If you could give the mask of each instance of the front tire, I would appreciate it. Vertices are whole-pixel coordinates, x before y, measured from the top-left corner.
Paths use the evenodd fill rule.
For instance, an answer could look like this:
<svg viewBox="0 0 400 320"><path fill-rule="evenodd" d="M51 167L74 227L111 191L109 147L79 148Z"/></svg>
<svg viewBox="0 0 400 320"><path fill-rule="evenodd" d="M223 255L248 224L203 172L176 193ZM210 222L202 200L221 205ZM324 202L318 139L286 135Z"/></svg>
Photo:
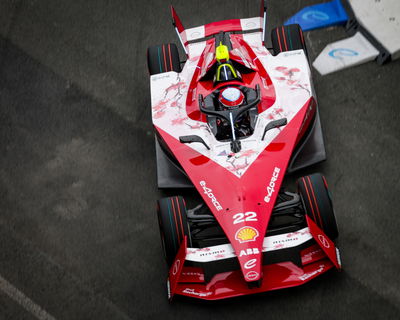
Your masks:
<svg viewBox="0 0 400 320"><path fill-rule="evenodd" d="M338 236L338 229L330 195L329 193L327 184L325 178L319 172L311 175L303 177L298 180L298 191L301 197L304 209L306 213L326 234L330 239L335 240Z"/></svg>
<svg viewBox="0 0 400 320"><path fill-rule="evenodd" d="M187 219L185 203L183 197L179 196L169 197L158 200L157 210L160 232L162 245L168 266L170 266L173 262L185 236L189 236L189 229Z"/></svg>

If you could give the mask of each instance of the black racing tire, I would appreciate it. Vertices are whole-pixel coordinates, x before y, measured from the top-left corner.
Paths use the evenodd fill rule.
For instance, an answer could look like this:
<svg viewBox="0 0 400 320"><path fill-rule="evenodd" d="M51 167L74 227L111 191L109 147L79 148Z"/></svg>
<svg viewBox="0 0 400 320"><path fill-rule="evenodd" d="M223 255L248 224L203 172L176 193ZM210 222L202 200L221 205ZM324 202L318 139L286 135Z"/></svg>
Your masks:
<svg viewBox="0 0 400 320"><path fill-rule="evenodd" d="M301 197L305 212L326 234L330 239L335 240L338 236L338 229L334 212L331 198L326 181L325 177L319 173L316 173L311 175L300 178L297 182L298 186L298 191Z"/></svg>
<svg viewBox="0 0 400 320"><path fill-rule="evenodd" d="M184 236L190 236L186 211L186 206L183 197L179 196L174 197L169 197L158 200L157 210L162 246L168 266L172 264L184 239Z"/></svg>
<svg viewBox="0 0 400 320"><path fill-rule="evenodd" d="M147 51L148 68L150 75L153 75L171 71L181 72L181 68L179 54L177 47L174 43L165 44L156 46L149 47Z"/></svg>
<svg viewBox="0 0 400 320"><path fill-rule="evenodd" d="M275 55L280 54L278 53L296 50L303 49L306 56L308 57L306 46L303 33L300 25L296 24L289 24L291 25L282 26L275 28L271 31L271 37L273 48Z"/></svg>

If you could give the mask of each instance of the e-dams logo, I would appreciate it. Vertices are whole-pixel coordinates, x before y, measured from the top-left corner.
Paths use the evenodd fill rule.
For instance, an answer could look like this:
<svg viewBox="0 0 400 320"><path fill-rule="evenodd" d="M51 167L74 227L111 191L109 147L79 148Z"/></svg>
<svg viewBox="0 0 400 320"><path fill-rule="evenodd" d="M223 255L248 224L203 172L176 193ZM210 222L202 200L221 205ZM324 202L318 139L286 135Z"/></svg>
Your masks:
<svg viewBox="0 0 400 320"><path fill-rule="evenodd" d="M203 189L205 194L209 197L211 201L215 208L219 211L223 209L219 202L218 202L211 189L206 186L206 182L204 181L200 181L200 187L201 185Z"/></svg>
<svg viewBox="0 0 400 320"><path fill-rule="evenodd" d="M351 49L345 48L337 48L339 49L334 49L329 52L328 55L333 58L336 59L343 59L347 57L352 57L357 56L360 54L356 51Z"/></svg>
<svg viewBox="0 0 400 320"><path fill-rule="evenodd" d="M329 19L329 15L324 12L316 10L311 10L306 12L301 16L303 20L310 21L325 21Z"/></svg>

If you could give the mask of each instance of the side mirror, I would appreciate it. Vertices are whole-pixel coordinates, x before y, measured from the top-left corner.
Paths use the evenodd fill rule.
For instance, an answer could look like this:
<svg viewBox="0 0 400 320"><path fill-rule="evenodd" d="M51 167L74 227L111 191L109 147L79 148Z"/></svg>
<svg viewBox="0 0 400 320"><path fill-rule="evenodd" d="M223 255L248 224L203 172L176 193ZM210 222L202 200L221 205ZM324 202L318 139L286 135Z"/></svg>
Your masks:
<svg viewBox="0 0 400 320"><path fill-rule="evenodd" d="M201 143L208 149L206 150L210 150L210 148L209 147L201 137L196 135L188 135L186 136L181 136L179 137L179 141L182 143L192 143L196 142Z"/></svg>
<svg viewBox="0 0 400 320"><path fill-rule="evenodd" d="M261 140L263 141L265 137L267 131L269 131L269 130L283 126L287 124L287 118L280 118L282 119L274 120L272 121L267 124L264 130L264 132Z"/></svg>

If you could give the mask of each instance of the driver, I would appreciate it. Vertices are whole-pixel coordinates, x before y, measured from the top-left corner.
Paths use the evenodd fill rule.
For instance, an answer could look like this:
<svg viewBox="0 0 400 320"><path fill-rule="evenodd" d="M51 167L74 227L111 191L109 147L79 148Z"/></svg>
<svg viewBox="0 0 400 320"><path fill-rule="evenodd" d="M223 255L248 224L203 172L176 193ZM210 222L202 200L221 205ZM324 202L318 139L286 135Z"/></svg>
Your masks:
<svg viewBox="0 0 400 320"><path fill-rule="evenodd" d="M235 109L239 107L243 104L244 100L244 95L241 90L235 87L226 87L220 91L218 99L220 103L223 107L225 109Z"/></svg>
<svg viewBox="0 0 400 320"><path fill-rule="evenodd" d="M214 82L222 82L236 80L241 80L240 73L235 69L230 61L229 52L228 47L220 42L220 45L216 49L217 70L215 75Z"/></svg>

